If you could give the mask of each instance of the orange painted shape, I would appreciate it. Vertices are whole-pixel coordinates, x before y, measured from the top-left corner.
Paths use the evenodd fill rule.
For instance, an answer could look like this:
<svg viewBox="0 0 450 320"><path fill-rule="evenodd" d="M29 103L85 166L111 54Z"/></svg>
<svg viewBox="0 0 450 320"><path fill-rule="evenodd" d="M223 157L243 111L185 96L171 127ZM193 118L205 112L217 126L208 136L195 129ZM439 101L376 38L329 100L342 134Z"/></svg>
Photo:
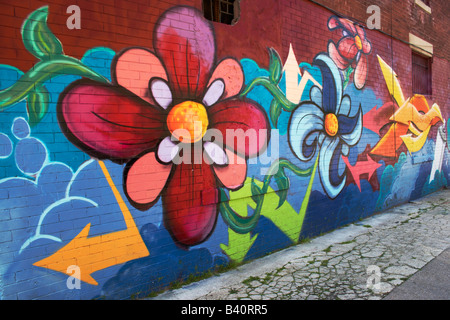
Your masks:
<svg viewBox="0 0 450 320"><path fill-rule="evenodd" d="M185 101L173 107L170 111L167 117L167 127L174 137L181 142L189 143L196 142L202 139L202 138L206 132L209 122L208 121L208 116L205 107L199 103L191 101Z"/></svg>
<svg viewBox="0 0 450 320"><path fill-rule="evenodd" d="M393 123L386 134L384 135L370 152L371 154L388 157L396 158L397 154L396 152L403 143L401 136L405 135L408 131L408 126L400 123Z"/></svg>
<svg viewBox="0 0 450 320"><path fill-rule="evenodd" d="M425 113L429 111L429 105L426 99L423 95L417 94L416 94L411 97L410 99L410 103L412 103L418 111Z"/></svg>
<svg viewBox="0 0 450 320"><path fill-rule="evenodd" d="M425 131L432 125L439 121L443 122L443 118L439 106L435 103L430 110L427 101L423 99L418 96L416 95L412 98L407 100L395 113L390 119L390 120L398 122L409 126L412 122L415 125L410 129L417 137L421 132ZM416 127L420 131L415 130Z"/></svg>
<svg viewBox="0 0 450 320"><path fill-rule="evenodd" d="M156 199L165 185L172 168L172 164L162 164L156 160L155 153L151 152L138 159L131 167L127 174L126 187L128 195L134 202L141 204L148 204Z"/></svg>
<svg viewBox="0 0 450 320"><path fill-rule="evenodd" d="M108 170L102 161L98 162L110 186L122 212L127 228L123 230L111 233L93 237L89 237L89 233L91 224L87 224L79 234L66 245L52 255L33 264L34 265L67 274L80 280L93 285L99 285L91 275L91 274L97 271L132 260L147 256L149 252L141 237L133 218L109 174ZM79 274L73 274L68 272L68 268L74 265L80 268Z"/></svg>
<svg viewBox="0 0 450 320"><path fill-rule="evenodd" d="M328 113L325 117L324 126L326 131L328 135L332 136L332 137L336 135L338 131L338 120L335 114L331 113Z"/></svg>
<svg viewBox="0 0 450 320"><path fill-rule="evenodd" d="M89 237L90 225L89 223L78 235L65 246L52 255L33 264L36 266L42 267L70 275L67 271L68 267L74 265L80 268L79 280L83 281L92 285L99 285L91 274L97 271L138 258L148 256L149 252L142 239L137 229L129 229L95 237Z"/></svg>
<svg viewBox="0 0 450 320"><path fill-rule="evenodd" d="M357 34L354 39L355 40L355 44L358 50L361 50L362 48L362 43L361 39Z"/></svg>

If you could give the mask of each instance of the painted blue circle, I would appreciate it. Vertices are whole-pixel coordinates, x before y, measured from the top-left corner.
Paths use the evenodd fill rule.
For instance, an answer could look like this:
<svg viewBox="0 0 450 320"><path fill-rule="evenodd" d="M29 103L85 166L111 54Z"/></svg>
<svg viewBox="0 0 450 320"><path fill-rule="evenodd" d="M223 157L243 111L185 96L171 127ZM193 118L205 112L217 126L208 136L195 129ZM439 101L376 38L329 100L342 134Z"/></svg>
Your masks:
<svg viewBox="0 0 450 320"><path fill-rule="evenodd" d="M13 146L12 142L8 136L2 133L0 133L0 158L6 158L10 156L12 152L13 148Z"/></svg>
<svg viewBox="0 0 450 320"><path fill-rule="evenodd" d="M27 138L21 140L16 144L15 155L16 164L19 169L24 173L28 175L33 175L40 171L45 162L47 158L47 151L45 147L41 141L35 138Z"/></svg>
<svg viewBox="0 0 450 320"><path fill-rule="evenodd" d="M28 123L23 117L21 117L14 119L14 120L12 128L12 132L17 139L21 139L28 138L30 134L30 127Z"/></svg>

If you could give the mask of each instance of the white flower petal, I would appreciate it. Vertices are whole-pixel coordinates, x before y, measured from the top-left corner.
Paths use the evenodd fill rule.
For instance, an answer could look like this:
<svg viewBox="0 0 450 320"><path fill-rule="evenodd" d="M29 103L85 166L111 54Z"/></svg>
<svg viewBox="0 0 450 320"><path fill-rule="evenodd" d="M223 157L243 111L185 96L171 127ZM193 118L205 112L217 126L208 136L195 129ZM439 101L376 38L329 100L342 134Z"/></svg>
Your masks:
<svg viewBox="0 0 450 320"><path fill-rule="evenodd" d="M348 117L350 113L351 109L351 101L349 96L348 95L344 95L339 106L338 106L337 110L335 114L338 115L343 115Z"/></svg>
<svg viewBox="0 0 450 320"><path fill-rule="evenodd" d="M316 86L313 86L310 91L310 95L311 101L312 101L320 107L322 107L322 92L320 88Z"/></svg>
<svg viewBox="0 0 450 320"><path fill-rule="evenodd" d="M320 178L322 185L327 195L332 199L336 198L339 193L341 192L345 185L346 179L346 175L338 173L339 169L338 167L332 167L333 158L335 155L336 148L339 146L339 138L329 138L328 136L325 140L319 152L319 162L318 166ZM334 165L340 165L338 164L334 163ZM340 159L340 154L338 156Z"/></svg>
<svg viewBox="0 0 450 320"><path fill-rule="evenodd" d="M210 106L216 103L220 98L223 94L225 89L225 85L223 81L221 79L217 79L210 85L203 99L203 103L207 106Z"/></svg>
<svg viewBox="0 0 450 320"><path fill-rule="evenodd" d="M165 163L170 163L178 153L179 149L178 145L177 145L172 141L170 136L169 136L164 139L161 142L158 148L157 154L159 159L160 160Z"/></svg>
<svg viewBox="0 0 450 320"><path fill-rule="evenodd" d="M160 79L156 79L151 82L150 88L154 99L162 108L167 109L167 108L172 102L172 94L168 85L164 80Z"/></svg>
<svg viewBox="0 0 450 320"><path fill-rule="evenodd" d="M315 154L319 136L320 133L324 131L324 113L317 105L310 103L305 103L297 107L292 114L289 126L289 140L292 150L301 161L309 161Z"/></svg>
<svg viewBox="0 0 450 320"><path fill-rule="evenodd" d="M352 146L356 145L359 141L361 137L363 128L363 117L362 110L361 107L358 111L358 118L357 123L353 131L348 134L344 134L340 135L340 137L347 145Z"/></svg>
<svg viewBox="0 0 450 320"><path fill-rule="evenodd" d="M218 165L225 165L228 161L228 160L227 156L223 149L216 144L208 141L209 142L205 142L203 147L205 151L214 163Z"/></svg>

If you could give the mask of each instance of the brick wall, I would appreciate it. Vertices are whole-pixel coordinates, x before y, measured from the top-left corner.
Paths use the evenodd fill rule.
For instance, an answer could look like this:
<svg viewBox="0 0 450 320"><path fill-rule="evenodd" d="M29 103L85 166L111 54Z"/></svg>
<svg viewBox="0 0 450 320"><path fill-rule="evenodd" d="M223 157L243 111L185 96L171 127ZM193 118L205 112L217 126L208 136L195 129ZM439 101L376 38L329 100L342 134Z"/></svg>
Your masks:
<svg viewBox="0 0 450 320"><path fill-rule="evenodd" d="M202 1L111 1L101 0L79 1L81 29L67 28L69 0L29 0L18 3L0 2L0 176L0 295L1 299L126 299L145 296L169 288L172 284L235 264L254 259L419 197L448 185L448 77L449 59L447 18L449 8L445 1L432 1L430 15L412 1L377 1L381 11L381 30L365 29L369 1L286 0L278 1L239 1L240 20L232 26L202 18ZM432 96L412 94L410 32L433 44Z"/></svg>

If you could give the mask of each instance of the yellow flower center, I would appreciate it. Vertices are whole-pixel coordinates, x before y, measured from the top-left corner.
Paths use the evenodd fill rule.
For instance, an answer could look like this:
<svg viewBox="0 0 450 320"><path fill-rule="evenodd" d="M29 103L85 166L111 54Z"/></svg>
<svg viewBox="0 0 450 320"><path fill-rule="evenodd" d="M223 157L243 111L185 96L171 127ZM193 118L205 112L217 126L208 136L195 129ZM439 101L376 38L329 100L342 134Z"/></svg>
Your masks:
<svg viewBox="0 0 450 320"><path fill-rule="evenodd" d="M361 50L362 48L362 43L361 39L357 34L354 39L355 41L355 45L357 46L358 50Z"/></svg>
<svg viewBox="0 0 450 320"><path fill-rule="evenodd" d="M337 134L338 130L338 120L335 114L331 113L330 113L325 116L325 120L324 125L326 131L328 135L333 136L334 136Z"/></svg>
<svg viewBox="0 0 450 320"><path fill-rule="evenodd" d="M207 113L205 107L199 103L191 101L185 101L173 107L170 111L167 118L167 126L172 135L181 142L190 143L200 141L206 132L209 123Z"/></svg>

